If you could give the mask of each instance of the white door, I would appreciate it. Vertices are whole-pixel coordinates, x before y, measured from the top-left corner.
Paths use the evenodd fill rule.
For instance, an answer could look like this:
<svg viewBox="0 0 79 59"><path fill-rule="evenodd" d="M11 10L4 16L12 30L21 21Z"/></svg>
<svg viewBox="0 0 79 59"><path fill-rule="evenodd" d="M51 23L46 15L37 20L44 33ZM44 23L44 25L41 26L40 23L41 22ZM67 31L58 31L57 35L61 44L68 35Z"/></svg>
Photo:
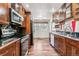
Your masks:
<svg viewBox="0 0 79 59"><path fill-rule="evenodd" d="M49 34L48 27L48 23L34 23L33 26L33 32L34 38L48 38Z"/></svg>

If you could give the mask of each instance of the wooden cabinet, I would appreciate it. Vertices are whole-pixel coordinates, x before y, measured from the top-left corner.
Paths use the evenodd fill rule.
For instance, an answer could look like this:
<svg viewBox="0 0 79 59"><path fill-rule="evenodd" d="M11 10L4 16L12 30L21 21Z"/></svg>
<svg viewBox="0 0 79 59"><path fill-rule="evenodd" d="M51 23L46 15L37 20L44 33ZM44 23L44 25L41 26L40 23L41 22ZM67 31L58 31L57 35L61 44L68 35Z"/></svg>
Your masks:
<svg viewBox="0 0 79 59"><path fill-rule="evenodd" d="M71 56L72 54L72 50L73 46L71 44L67 43L66 46L66 54L67 56Z"/></svg>
<svg viewBox="0 0 79 59"><path fill-rule="evenodd" d="M73 15L75 19L79 19L79 3L72 3L72 15Z"/></svg>
<svg viewBox="0 0 79 59"><path fill-rule="evenodd" d="M72 17L72 4L70 3L66 3L66 20Z"/></svg>
<svg viewBox="0 0 79 59"><path fill-rule="evenodd" d="M71 4L66 3L67 7L66 8L66 18L71 18L73 15L74 19L79 19L79 3L69 3Z"/></svg>
<svg viewBox="0 0 79 59"><path fill-rule="evenodd" d="M20 5L20 9L19 14L23 16L25 15L25 10L23 6L22 5L21 3Z"/></svg>
<svg viewBox="0 0 79 59"><path fill-rule="evenodd" d="M20 40L17 39L17 40L11 42L1 47L0 48L0 56L19 56L20 54Z"/></svg>
<svg viewBox="0 0 79 59"><path fill-rule="evenodd" d="M65 43L65 38L61 36L59 36L59 50L61 55L65 55L66 50Z"/></svg>
<svg viewBox="0 0 79 59"><path fill-rule="evenodd" d="M55 46L55 47L60 54L63 55L67 55L64 53L66 53L65 40L65 38L61 36L57 35L55 37L55 42L54 40Z"/></svg>
<svg viewBox="0 0 79 59"><path fill-rule="evenodd" d="M79 42L71 39L66 38L66 55L69 56L79 56Z"/></svg>
<svg viewBox="0 0 79 59"><path fill-rule="evenodd" d="M7 3L0 3L0 8L4 9L5 10L1 13L4 13L4 15L0 15L0 24L9 24L9 4Z"/></svg>
<svg viewBox="0 0 79 59"><path fill-rule="evenodd" d="M64 55L69 56L79 56L79 41L74 40L69 38L58 35L55 35L55 42L54 40L55 45L54 45L56 50L61 54L59 55L63 55L66 56Z"/></svg>

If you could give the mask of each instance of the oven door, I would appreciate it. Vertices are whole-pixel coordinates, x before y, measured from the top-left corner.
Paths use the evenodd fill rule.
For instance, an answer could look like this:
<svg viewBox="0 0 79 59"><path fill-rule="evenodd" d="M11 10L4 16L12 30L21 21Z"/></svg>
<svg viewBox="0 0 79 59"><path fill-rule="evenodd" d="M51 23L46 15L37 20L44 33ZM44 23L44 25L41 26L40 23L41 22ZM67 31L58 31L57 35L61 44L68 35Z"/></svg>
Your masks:
<svg viewBox="0 0 79 59"><path fill-rule="evenodd" d="M27 39L22 42L21 43L21 56L27 55L28 51L28 39Z"/></svg>

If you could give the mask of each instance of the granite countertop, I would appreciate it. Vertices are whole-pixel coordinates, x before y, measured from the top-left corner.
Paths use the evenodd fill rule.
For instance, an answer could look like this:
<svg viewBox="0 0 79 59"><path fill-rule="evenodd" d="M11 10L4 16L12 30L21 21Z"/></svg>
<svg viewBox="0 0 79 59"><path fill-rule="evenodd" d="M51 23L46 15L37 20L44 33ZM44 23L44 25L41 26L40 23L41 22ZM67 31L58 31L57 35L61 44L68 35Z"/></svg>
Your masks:
<svg viewBox="0 0 79 59"><path fill-rule="evenodd" d="M21 40L23 38L21 37L14 36L12 37L8 37L0 39L0 47L9 43L12 41L17 40L15 39L20 39ZM23 37L26 38L21 41L24 41L24 40L29 38L29 34L28 34L24 36Z"/></svg>
<svg viewBox="0 0 79 59"><path fill-rule="evenodd" d="M0 42L0 47L1 47L17 39L21 39L19 38L18 38L12 37L14 38L9 38L1 39Z"/></svg>
<svg viewBox="0 0 79 59"><path fill-rule="evenodd" d="M70 35L66 35L59 33L55 32L51 32L51 34L59 35L67 38L71 38L70 39L79 41L79 38L75 37L73 37Z"/></svg>

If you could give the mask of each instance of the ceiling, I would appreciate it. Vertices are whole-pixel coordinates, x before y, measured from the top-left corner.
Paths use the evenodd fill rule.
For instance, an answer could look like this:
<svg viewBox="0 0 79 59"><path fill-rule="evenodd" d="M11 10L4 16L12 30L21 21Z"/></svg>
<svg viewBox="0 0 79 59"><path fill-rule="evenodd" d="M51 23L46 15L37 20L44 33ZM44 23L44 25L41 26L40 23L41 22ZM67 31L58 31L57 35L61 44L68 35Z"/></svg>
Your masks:
<svg viewBox="0 0 79 59"><path fill-rule="evenodd" d="M31 17L33 20L36 19L41 19L39 20L44 19L50 19L53 12L54 12L61 7L62 3L25 3L23 4L24 8L28 11L31 11Z"/></svg>

